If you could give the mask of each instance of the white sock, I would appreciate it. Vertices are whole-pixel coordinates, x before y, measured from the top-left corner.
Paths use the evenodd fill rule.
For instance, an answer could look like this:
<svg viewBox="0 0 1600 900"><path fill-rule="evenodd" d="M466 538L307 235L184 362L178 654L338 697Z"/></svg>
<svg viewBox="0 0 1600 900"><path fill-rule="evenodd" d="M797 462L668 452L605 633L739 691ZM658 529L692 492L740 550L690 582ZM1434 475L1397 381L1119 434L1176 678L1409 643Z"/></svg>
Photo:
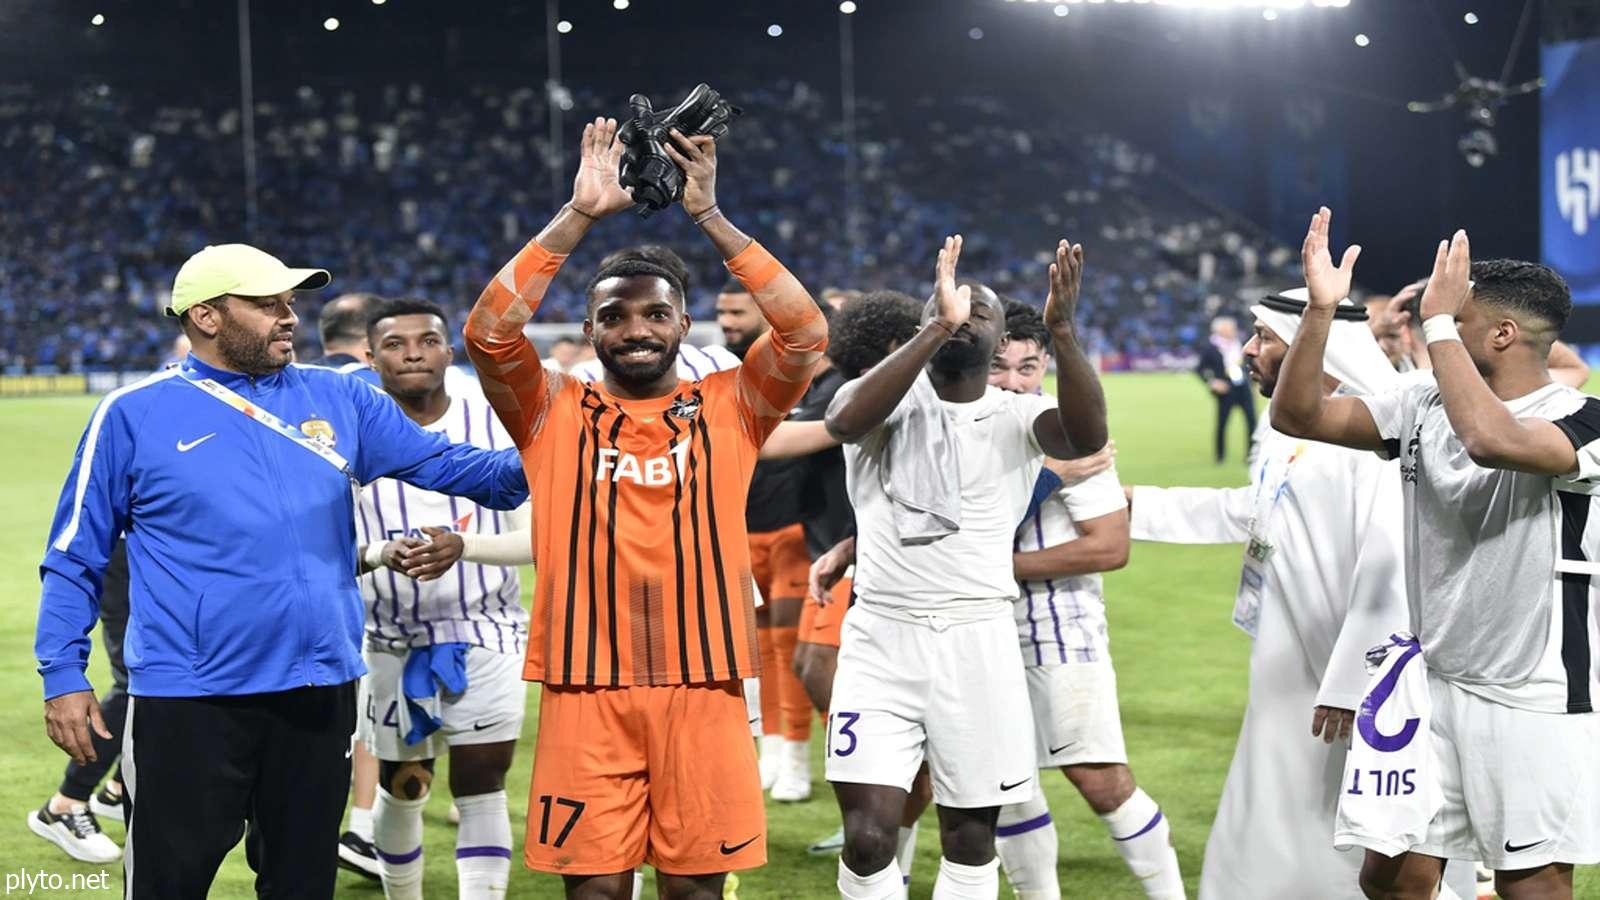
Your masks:
<svg viewBox="0 0 1600 900"><path fill-rule="evenodd" d="M996 852L1018 900L1060 900L1061 895L1057 871L1059 848L1057 831L1042 792L1036 792L1033 797L1020 803L1002 807L999 812L996 833Z"/></svg>
<svg viewBox="0 0 1600 900"><path fill-rule="evenodd" d="M641 900L644 884L644 880L642 870L636 869L633 874L633 883L632 900Z"/></svg>
<svg viewBox="0 0 1600 900"><path fill-rule="evenodd" d="M1146 895L1153 900L1184 900L1185 894L1176 854L1171 842L1170 827L1159 807L1142 789L1136 788L1132 796L1113 812L1100 816L1113 839L1115 847L1135 877L1139 879Z"/></svg>
<svg viewBox="0 0 1600 900"><path fill-rule="evenodd" d="M999 859L993 859L981 866L967 866L953 863L941 857L940 868L931 900L996 900L999 892Z"/></svg>
<svg viewBox="0 0 1600 900"><path fill-rule="evenodd" d="M904 883L909 885L911 877L916 848L918 829L917 823L910 827L900 827L898 831L896 857L896 861Z"/></svg>
<svg viewBox="0 0 1600 900"><path fill-rule="evenodd" d="M837 886L842 900L903 900L907 896L904 882L897 866L889 865L875 873L865 876L858 875L847 866L841 857L839 864Z"/></svg>
<svg viewBox="0 0 1600 900"><path fill-rule="evenodd" d="M374 843L379 859L385 897L389 900L421 900L424 863L422 854L423 808L427 801L427 793L417 800L403 800L394 797L379 786L373 810Z"/></svg>
<svg viewBox="0 0 1600 900"><path fill-rule="evenodd" d="M349 830L370 844L373 839L373 813L371 808L351 807L349 821Z"/></svg>
<svg viewBox="0 0 1600 900"><path fill-rule="evenodd" d="M456 843L456 866L458 874L459 896L462 900L501 900L506 894L511 866L512 838L505 791L501 790L493 793L456 797L455 802L461 814Z"/></svg>

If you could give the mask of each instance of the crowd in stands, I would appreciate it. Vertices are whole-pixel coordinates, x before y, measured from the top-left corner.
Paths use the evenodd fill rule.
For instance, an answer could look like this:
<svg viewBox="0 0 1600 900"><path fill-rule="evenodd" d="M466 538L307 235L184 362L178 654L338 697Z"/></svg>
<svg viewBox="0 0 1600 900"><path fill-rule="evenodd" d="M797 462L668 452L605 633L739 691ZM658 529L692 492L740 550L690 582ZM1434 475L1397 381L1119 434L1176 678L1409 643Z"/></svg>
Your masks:
<svg viewBox="0 0 1600 900"><path fill-rule="evenodd" d="M443 91L402 84L310 88L259 95L256 116L258 229L248 234L241 121L236 99L221 93L172 103L94 84L69 88L12 84L0 95L0 372L153 368L165 358L176 330L161 314L176 265L203 244L247 240L296 265L327 267L335 274L334 292L359 290L428 298L463 316L494 269L553 213L547 97L541 89L482 84ZM763 241L811 286L927 292L938 242L952 229L967 236L962 268L1016 298L1041 303L1048 255L1057 236L1083 242L1089 254L1082 315L1093 350L1111 368L1186 351L1205 336L1205 322L1219 311L1240 310L1262 287L1294 283L1297 256L1184 194L1151 155L1112 136L1023 114L992 98L964 97L891 104L864 97L857 104L859 220L851 230L846 212L846 153L837 100L800 81L728 91L744 111L724 143L718 199L736 222ZM663 242L683 252L694 271L690 313L707 320L724 274L712 250L679 212L608 224L555 285L539 315L542 321L581 321L583 273L607 249L634 242ZM576 91L564 99L567 144L586 118L627 113L624 98ZM658 108L682 95L655 97Z"/></svg>

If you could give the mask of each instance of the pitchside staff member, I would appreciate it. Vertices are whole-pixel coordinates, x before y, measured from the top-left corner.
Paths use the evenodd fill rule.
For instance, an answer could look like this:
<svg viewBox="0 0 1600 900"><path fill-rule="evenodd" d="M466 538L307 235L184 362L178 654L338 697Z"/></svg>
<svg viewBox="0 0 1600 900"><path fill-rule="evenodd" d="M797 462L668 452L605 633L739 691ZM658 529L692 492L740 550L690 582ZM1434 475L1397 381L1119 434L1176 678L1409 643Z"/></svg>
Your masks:
<svg viewBox="0 0 1600 900"><path fill-rule="evenodd" d="M123 762L129 816L124 864L129 897L167 900L205 897L219 865L250 822L250 854L261 896L332 897L335 885L334 844L348 786L363 612L356 588L352 485L385 475L508 510L526 499L526 484L515 452L491 453L424 432L377 390L325 368L292 366L295 291L327 285L325 270L291 269L256 248L236 244L209 247L187 260L176 277L169 314L180 317L194 349L181 365L111 393L100 403L88 425L57 508L45 559L36 648L45 687L47 732L79 763L97 758L89 732L108 733L84 671L108 558L117 535L126 532L131 583L128 633L130 684Z"/></svg>

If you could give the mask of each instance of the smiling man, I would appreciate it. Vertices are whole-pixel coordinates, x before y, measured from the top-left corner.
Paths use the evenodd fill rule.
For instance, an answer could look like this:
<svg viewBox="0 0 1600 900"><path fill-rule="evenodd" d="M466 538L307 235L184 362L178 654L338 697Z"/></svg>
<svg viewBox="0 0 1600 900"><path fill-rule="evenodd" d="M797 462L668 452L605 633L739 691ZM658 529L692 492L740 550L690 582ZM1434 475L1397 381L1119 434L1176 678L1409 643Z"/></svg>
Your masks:
<svg viewBox="0 0 1600 900"><path fill-rule="evenodd" d="M249 824L251 857L263 895L332 897L339 822L349 785L363 612L356 586L352 485L387 476L509 510L526 499L526 482L514 454L461 446L422 430L372 386L322 367L292 365L296 291L323 287L330 279L323 270L292 269L257 248L234 244L206 247L177 272L168 313L179 319L193 349L181 365L106 395L88 424L56 511L45 560L35 649L45 687L47 728L52 739L79 762L95 756L88 731L106 732L84 671L108 558L117 536L126 533L130 580L129 695L123 762L128 813L125 877L132 898L203 898L221 862Z"/></svg>
<svg viewBox="0 0 1600 900"><path fill-rule="evenodd" d="M365 657L371 676L362 681L360 734L380 764L373 818L374 843L387 899L422 898L422 811L429 798L436 757L448 753L450 790L461 816L455 839L460 897L504 897L513 849L504 783L524 717L525 684L520 675L528 625L516 565L526 563L531 545L528 504L503 515L466 499L416 488L386 477L363 488L357 519L364 568L377 570L359 581L367 605ZM372 364L385 390L416 425L455 441L495 450L514 446L478 392L453 397L445 377L453 357L445 314L436 304L421 300L395 300L370 311L367 329ZM451 672L450 686L419 698L400 688L404 675L417 669Z"/></svg>
<svg viewBox="0 0 1600 900"><path fill-rule="evenodd" d="M634 869L645 861L656 867L663 897L720 898L726 872L762 865L766 859L766 813L739 679L759 673L745 501L760 446L804 393L827 340L826 323L805 288L776 259L722 215L715 198L716 152L712 138L674 135L667 151L687 176L682 204L755 300L771 328L748 349L741 366L689 382L677 373L677 351L689 326L681 281L670 270L646 258L623 258L603 266L589 282L585 332L606 371L593 385L544 369L523 331L563 262L597 221L634 205L616 177L621 150L615 120L599 119L584 128L580 166L570 202L487 285L466 324L467 345L489 400L521 451L534 490L535 558L539 569L525 677L543 683L525 855L528 866L564 876L569 897L626 898L632 894Z"/></svg>

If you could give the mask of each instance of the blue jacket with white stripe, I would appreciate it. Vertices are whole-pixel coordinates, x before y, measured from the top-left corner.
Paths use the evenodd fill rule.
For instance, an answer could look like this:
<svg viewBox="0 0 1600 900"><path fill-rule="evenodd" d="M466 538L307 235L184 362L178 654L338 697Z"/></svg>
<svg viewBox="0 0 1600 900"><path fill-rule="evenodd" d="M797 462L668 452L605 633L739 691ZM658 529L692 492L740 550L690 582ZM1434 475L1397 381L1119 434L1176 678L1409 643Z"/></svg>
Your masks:
<svg viewBox="0 0 1600 900"><path fill-rule="evenodd" d="M133 696L242 695L348 682L365 672L360 650L364 611L356 585L357 554L351 481L325 458L243 414L183 378L184 371L215 380L313 438L331 443L363 484L385 475L506 511L527 500L527 483L516 450L485 451L418 428L386 394L360 379L321 367L292 365L277 374L255 377L213 368L191 355L182 365L108 394L93 412L58 504L41 573L43 584L35 648L47 698L90 688L85 672L104 570L115 539L125 531L130 574L130 616L123 650Z"/></svg>

